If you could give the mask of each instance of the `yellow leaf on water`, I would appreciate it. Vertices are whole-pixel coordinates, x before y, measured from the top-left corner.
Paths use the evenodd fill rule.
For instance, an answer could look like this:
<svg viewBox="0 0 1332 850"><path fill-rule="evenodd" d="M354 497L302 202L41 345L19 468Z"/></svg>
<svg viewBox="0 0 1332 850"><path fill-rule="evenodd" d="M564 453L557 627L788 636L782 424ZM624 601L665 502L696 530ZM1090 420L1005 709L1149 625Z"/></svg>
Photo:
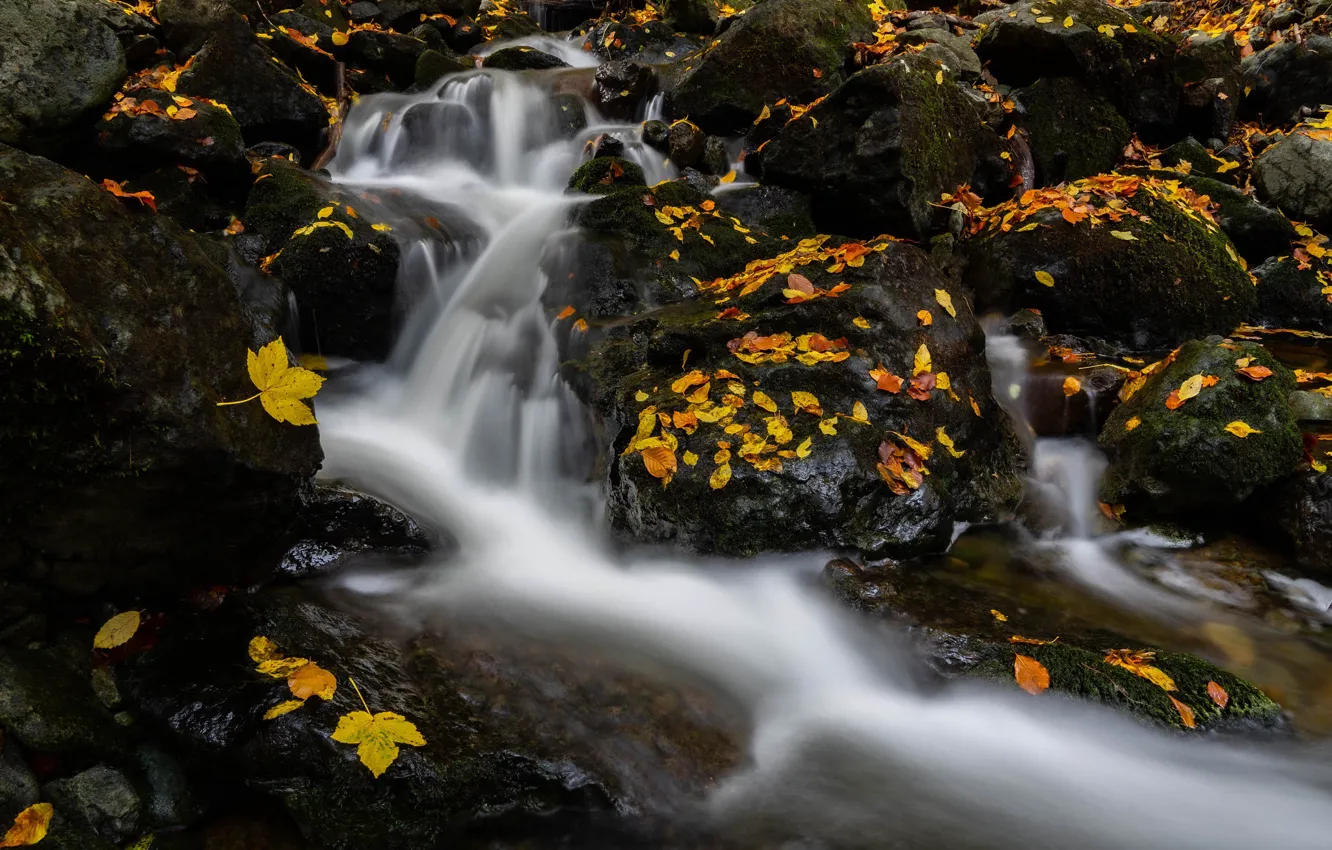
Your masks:
<svg viewBox="0 0 1332 850"><path fill-rule="evenodd" d="M1063 391L1065 395L1071 397L1081 392L1081 383L1076 377L1068 376L1063 382Z"/></svg>
<svg viewBox="0 0 1332 850"><path fill-rule="evenodd" d="M796 411L808 413L812 415L821 417L824 412L819 401L816 396L811 393L803 391L794 391L791 393L793 405Z"/></svg>
<svg viewBox="0 0 1332 850"><path fill-rule="evenodd" d="M1225 426L1225 430L1237 437L1244 438L1252 434L1262 433L1262 431L1251 427L1242 421L1236 420Z"/></svg>
<svg viewBox="0 0 1332 850"><path fill-rule="evenodd" d="M1168 697L1180 716L1182 724L1187 728L1192 729L1196 727L1195 715L1192 709L1186 704L1172 696Z"/></svg>
<svg viewBox="0 0 1332 850"><path fill-rule="evenodd" d="M953 441L946 432L944 427L941 426L936 429L936 439L949 453L953 458L960 458L966 453L965 450L960 450L956 449Z"/></svg>
<svg viewBox="0 0 1332 850"><path fill-rule="evenodd" d="M918 349L914 357L913 376L932 371L933 367L931 354L926 344L922 343Z"/></svg>
<svg viewBox="0 0 1332 850"><path fill-rule="evenodd" d="M36 803L20 812L0 843L0 847L19 847L37 844L46 836L53 814L53 806L48 803Z"/></svg>
<svg viewBox="0 0 1332 850"><path fill-rule="evenodd" d="M263 716L263 720L272 720L302 707L305 703L305 699L294 699L281 702L269 709Z"/></svg>
<svg viewBox="0 0 1332 850"><path fill-rule="evenodd" d="M129 641L137 631L141 623L141 614L137 611L127 611L116 615L108 620L99 630L94 638L93 645L95 649L111 649L122 645Z"/></svg>
<svg viewBox="0 0 1332 850"><path fill-rule="evenodd" d="M315 396L324 382L324 378L304 368L290 366L289 357L284 342L280 337L257 351L249 350L247 362L249 375L259 393L244 400L233 402L219 402L218 406L238 404L258 398L268 414L281 422L288 422L295 425L317 424L310 407L299 400Z"/></svg>
<svg viewBox="0 0 1332 850"><path fill-rule="evenodd" d="M331 735L332 739L341 743L358 745L357 756L376 778L381 776L400 754L398 743L417 747L426 745L426 741L414 725L403 716L393 712L380 712L372 716L368 711L354 711L341 717L335 730Z"/></svg>
<svg viewBox="0 0 1332 850"><path fill-rule="evenodd" d="M1053 277L1050 273L1043 270L1036 270L1034 274L1035 279L1042 284L1048 287L1052 287L1055 285L1055 281Z"/></svg>
<svg viewBox="0 0 1332 850"><path fill-rule="evenodd" d="M957 313L950 295L946 290L939 289L934 290L936 300L939 305L943 307L950 317L956 317Z"/></svg>
<svg viewBox="0 0 1332 850"><path fill-rule="evenodd" d="M337 688L336 678L327 670L312 662L305 665L290 675L288 679L288 685L292 695L304 701L313 696L317 696L325 700L331 700Z"/></svg>
<svg viewBox="0 0 1332 850"><path fill-rule="evenodd" d="M275 678L286 679L311 662L307 658L293 657L291 658L274 658L260 662L256 668L256 672Z"/></svg>
<svg viewBox="0 0 1332 850"><path fill-rule="evenodd" d="M1040 662L1033 658L1019 654L1015 654L1014 671L1015 679L1021 688L1031 694L1036 695L1049 688L1050 682L1048 670Z"/></svg>
<svg viewBox="0 0 1332 850"><path fill-rule="evenodd" d="M727 463L723 463L717 467L709 480L710 488L716 490L724 488L731 478L731 466Z"/></svg>
<svg viewBox="0 0 1332 850"><path fill-rule="evenodd" d="M752 395L752 399L755 404L766 411L773 413L777 412L777 403L770 397L761 391L756 390Z"/></svg>
<svg viewBox="0 0 1332 850"><path fill-rule="evenodd" d="M281 657L275 642L264 636L257 636L249 642L248 649L249 656L255 663L260 663Z"/></svg>

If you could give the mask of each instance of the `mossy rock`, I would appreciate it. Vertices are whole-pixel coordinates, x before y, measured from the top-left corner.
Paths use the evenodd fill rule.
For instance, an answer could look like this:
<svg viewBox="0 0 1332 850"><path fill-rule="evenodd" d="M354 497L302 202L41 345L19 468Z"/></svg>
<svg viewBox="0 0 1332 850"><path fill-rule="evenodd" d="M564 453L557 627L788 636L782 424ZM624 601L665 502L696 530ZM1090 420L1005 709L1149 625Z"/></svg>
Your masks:
<svg viewBox="0 0 1332 850"><path fill-rule="evenodd" d="M858 72L801 120L787 123L762 153L762 182L792 188L812 195L815 220L821 231L863 237L886 233L920 239L932 232L940 196L964 184L987 184L986 165L1003 172L1002 186L1009 182L998 137L982 125L980 116L952 78L938 82L939 66L922 56L909 55Z"/></svg>
<svg viewBox="0 0 1332 850"><path fill-rule="evenodd" d="M628 187L647 186L643 169L635 163L618 157L598 157L580 166L571 177L568 189L579 192L597 195L612 193Z"/></svg>
<svg viewBox="0 0 1332 850"><path fill-rule="evenodd" d="M1020 104L1021 116L1018 124L1026 131L1036 169L1037 186L1053 185L1069 180L1076 180L1112 170L1132 135L1127 123L1109 101L1091 92L1075 78L1050 76L1014 93L1012 98Z"/></svg>
<svg viewBox="0 0 1332 850"><path fill-rule="evenodd" d="M1273 257L1252 271L1260 283L1258 290L1259 303L1255 315L1255 322L1266 326L1305 329L1332 334L1332 305L1324 291L1332 282L1332 267L1301 269L1299 261L1289 256Z"/></svg>
<svg viewBox="0 0 1332 850"><path fill-rule="evenodd" d="M1109 416L1098 440L1112 461L1102 485L1102 501L1127 506L1129 516L1137 518L1177 515L1210 516L1236 508L1256 490L1293 474L1302 455L1302 437L1287 397L1297 388L1293 375L1262 346L1248 342L1233 343L1216 336L1183 344L1169 362ZM1166 406L1167 397L1193 375L1214 376L1219 380L1173 411ZM1257 382L1237 372L1236 361L1245 358L1272 371L1271 375ZM1225 429L1237 420L1260 432L1241 438Z"/></svg>
<svg viewBox="0 0 1332 850"><path fill-rule="evenodd" d="M843 79L842 70L852 42L869 40L873 27L867 6L859 0L765 0L737 19L703 55L683 60L687 67L673 93L674 114L688 118L709 133L724 135L746 130L765 106L786 97L795 103L806 103L833 90Z"/></svg>
<svg viewBox="0 0 1332 850"><path fill-rule="evenodd" d="M594 328L588 356L567 369L576 389L602 418L607 455L611 524L622 536L638 542L665 542L696 551L748 556L765 551L798 551L820 546L854 548L877 555L902 556L946 548L955 520L984 520L1006 515L1020 495L1020 450L1010 423L990 396L983 335L962 292L950 286L920 249L890 240L873 243L862 265L827 271L836 261L820 251L843 244L826 238L791 247L798 252L776 263L802 275L825 293L842 282L849 286L833 296L788 304L783 271L750 294L726 301L742 315L724 314L715 289L699 301L645 312L602 333ZM671 424L679 466L667 487L650 473L641 454L629 449L645 409L655 408L674 422L675 412L687 413L691 403L671 385L692 369L713 377L707 392L712 403L727 394L742 396L743 406L693 431ZM747 362L733 352L750 331L763 335L820 333L845 350L846 358ZM919 441L931 473L916 488L894 493L877 470L881 442L904 440L893 431ZM921 345L931 354L931 368L948 376L951 390L927 390L921 398L879 390L869 372L878 364L909 381ZM771 440L761 458L780 461L780 468L743 460L738 429L766 433ZM819 413L795 409L797 392L810 392L821 404ZM791 431L783 434L758 391L770 397ZM711 478L723 464L729 468L729 480L718 489ZM957 315L950 316L938 299L949 290ZM940 443L940 428L962 454L955 457ZM866 420L852 421L857 403L864 404ZM931 311L932 325L921 325L921 310Z"/></svg>
<svg viewBox="0 0 1332 850"><path fill-rule="evenodd" d="M1141 185L1121 200L1140 214L1091 226L1088 221L1069 223L1055 207L1045 207L1007 230L992 226L970 240L965 248L970 261L965 277L981 307L1005 310L1031 308L1040 310L1050 332L1105 339L1138 350L1165 348L1202 335L1228 332L1250 317L1257 300L1256 290L1226 236L1197 212L1171 199L1175 190L1168 184ZM1017 202L1000 207L993 222L1021 206ZM1036 272L1049 274L1054 285L1043 285Z"/></svg>
<svg viewBox="0 0 1332 850"><path fill-rule="evenodd" d="M245 148L240 127L227 110L201 101L191 100L186 107L196 113L194 117L180 122L164 115L140 114L116 114L101 120L96 127L98 147L132 168L152 168L163 165L185 165L204 170L219 179L232 180L241 177L246 169ZM169 93L138 89L129 94L139 99L170 98Z"/></svg>

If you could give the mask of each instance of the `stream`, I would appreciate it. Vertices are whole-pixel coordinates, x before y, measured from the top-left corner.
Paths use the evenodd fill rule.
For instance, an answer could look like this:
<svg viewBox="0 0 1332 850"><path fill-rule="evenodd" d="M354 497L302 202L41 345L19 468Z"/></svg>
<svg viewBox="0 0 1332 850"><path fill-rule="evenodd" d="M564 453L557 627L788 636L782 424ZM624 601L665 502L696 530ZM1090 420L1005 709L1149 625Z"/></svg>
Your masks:
<svg viewBox="0 0 1332 850"><path fill-rule="evenodd" d="M905 650L868 649L863 626L810 582L830 557L824 553L725 564L613 547L585 471L594 460L578 403L558 375L561 335L577 332L550 320L541 299L548 257L577 237L566 228L573 199L563 190L588 141L604 133L618 137L652 184L676 174L638 141L639 125L606 122L587 104L587 128L567 139L547 88L577 80L576 69L529 76L486 71L455 75L427 94L364 96L352 111L332 171L337 181L357 190L410 193L428 200L442 223L479 238L404 246L405 290L412 295L398 347L384 366L360 367L331 385L319 408L326 477L348 482L399 507L457 542L446 558L419 570L357 573L340 580L361 604L405 623L468 622L572 652L591 652L663 681L699 687L744 711L749 727L745 764L700 802L714 828L766 846L960 848L1324 848L1332 834L1332 772L1309 753L1266 742L1257 748L1221 739L1189 740L1145 728L1107 710L974 684L922 687ZM1298 641L1196 591L1181 574L1171 583L1125 564L1125 550L1169 553L1171 542L1128 532L1097 533L1095 491L1100 459L1091 442L1072 438L1034 441L1034 498L1055 505L1053 529L1026 542L1045 566L1038 582L1110 610L1144 634L1216 633L1216 625L1245 633L1260 651ZM996 351L1007 343L991 341L996 385L1026 380ZM1326 677L1328 661L1303 649L1295 678ZM1261 678L1261 664L1234 672ZM1198 637L1193 651L1217 649ZM999 583L1029 580L1007 573Z"/></svg>

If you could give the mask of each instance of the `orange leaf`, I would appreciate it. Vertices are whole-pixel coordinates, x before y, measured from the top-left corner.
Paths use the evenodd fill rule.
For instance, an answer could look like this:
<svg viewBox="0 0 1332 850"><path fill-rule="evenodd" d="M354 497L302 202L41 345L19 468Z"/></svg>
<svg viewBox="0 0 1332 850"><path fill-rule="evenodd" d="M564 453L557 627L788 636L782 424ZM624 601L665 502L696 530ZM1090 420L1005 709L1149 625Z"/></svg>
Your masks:
<svg viewBox="0 0 1332 850"><path fill-rule="evenodd" d="M1075 377L1069 376L1065 378L1062 386L1064 394L1069 397L1073 396L1081 392L1081 382Z"/></svg>
<svg viewBox="0 0 1332 850"><path fill-rule="evenodd" d="M1209 388L1215 386L1219 381L1219 377L1214 375L1208 375L1203 377L1202 386L1204 388Z"/></svg>
<svg viewBox="0 0 1332 850"><path fill-rule="evenodd" d="M927 310L921 309L917 314L917 318L922 326L928 326L932 325L933 321L931 313Z"/></svg>
<svg viewBox="0 0 1332 850"><path fill-rule="evenodd" d="M1058 638L1052 640L1048 640L1035 638L1031 638L1018 635L1014 635L1009 637L1010 643L1018 644L1041 645L1048 645L1054 643Z"/></svg>
<svg viewBox="0 0 1332 850"><path fill-rule="evenodd" d="M1254 365L1236 370L1246 377L1256 382L1261 381L1273 374L1272 370L1266 366L1258 365Z"/></svg>
<svg viewBox="0 0 1332 850"><path fill-rule="evenodd" d="M585 319L579 318L574 324L574 329L580 332L587 332L588 328L588 324Z"/></svg>
<svg viewBox="0 0 1332 850"><path fill-rule="evenodd" d="M575 313L575 308L571 305L564 307L557 315L556 320L563 320L571 316Z"/></svg>
<svg viewBox="0 0 1332 850"><path fill-rule="evenodd" d="M1165 406L1171 410L1175 410L1182 406L1185 400L1180 398L1177 391L1172 390L1166 399Z"/></svg>
<svg viewBox="0 0 1332 850"><path fill-rule="evenodd" d="M1182 722L1185 727L1191 729L1196 727L1195 715L1192 709L1187 705L1174 697L1168 697L1179 714Z"/></svg>
<svg viewBox="0 0 1332 850"><path fill-rule="evenodd" d="M1219 708L1224 709L1228 704L1229 700L1229 696L1222 686L1214 681L1209 681L1207 687L1207 692L1209 697Z"/></svg>
<svg viewBox="0 0 1332 850"><path fill-rule="evenodd" d="M642 450L643 464L651 476L668 481L677 469L677 462L674 452L666 446L658 446Z"/></svg>
<svg viewBox="0 0 1332 850"><path fill-rule="evenodd" d="M135 199L155 212L157 211L155 198L149 191L144 191L128 193L123 190L123 183L118 183L109 179L104 179L101 184L102 187L117 197L129 199Z"/></svg>
<svg viewBox="0 0 1332 850"><path fill-rule="evenodd" d="M53 813L53 806L48 803L37 803L25 809L17 815L13 824L0 841L0 847L17 847L37 844L45 838Z"/></svg>
<svg viewBox="0 0 1332 850"><path fill-rule="evenodd" d="M1014 667L1015 679L1021 688L1031 694L1036 695L1047 689L1050 684L1049 672L1040 662L1033 658L1016 653Z"/></svg>
<svg viewBox="0 0 1332 850"><path fill-rule="evenodd" d="M289 688L292 694L299 699L305 700L313 696L318 696L325 700L330 700L333 696L336 689L336 679L330 672L311 662L290 675L288 679Z"/></svg>

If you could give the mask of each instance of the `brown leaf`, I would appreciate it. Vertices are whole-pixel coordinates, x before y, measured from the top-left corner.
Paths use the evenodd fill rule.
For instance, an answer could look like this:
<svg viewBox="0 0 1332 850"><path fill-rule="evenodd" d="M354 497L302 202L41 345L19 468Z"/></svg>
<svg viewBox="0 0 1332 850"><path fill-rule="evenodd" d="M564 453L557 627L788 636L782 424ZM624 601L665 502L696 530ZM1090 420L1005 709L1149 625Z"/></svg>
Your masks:
<svg viewBox="0 0 1332 850"><path fill-rule="evenodd" d="M1185 727L1191 729L1195 728L1196 724L1194 712L1189 706L1172 696L1169 699L1179 714L1182 722Z"/></svg>
<svg viewBox="0 0 1332 850"><path fill-rule="evenodd" d="M1021 688L1031 694L1036 695L1047 689L1050 684L1049 672L1040 662L1033 658L1019 654L1015 654L1014 671L1015 679Z"/></svg>
<svg viewBox="0 0 1332 850"><path fill-rule="evenodd" d="M1273 374L1272 370L1266 366L1258 365L1254 365L1236 370L1241 374L1255 382L1259 382Z"/></svg>
<svg viewBox="0 0 1332 850"><path fill-rule="evenodd" d="M1214 681L1209 681L1207 687L1207 692L1209 697L1219 708L1224 709L1227 707L1230 697L1224 688Z"/></svg>
<svg viewBox="0 0 1332 850"><path fill-rule="evenodd" d="M811 295L815 293L815 288L810 280L804 276L797 273L793 273L788 276L787 280L788 288L797 291L806 295Z"/></svg>

